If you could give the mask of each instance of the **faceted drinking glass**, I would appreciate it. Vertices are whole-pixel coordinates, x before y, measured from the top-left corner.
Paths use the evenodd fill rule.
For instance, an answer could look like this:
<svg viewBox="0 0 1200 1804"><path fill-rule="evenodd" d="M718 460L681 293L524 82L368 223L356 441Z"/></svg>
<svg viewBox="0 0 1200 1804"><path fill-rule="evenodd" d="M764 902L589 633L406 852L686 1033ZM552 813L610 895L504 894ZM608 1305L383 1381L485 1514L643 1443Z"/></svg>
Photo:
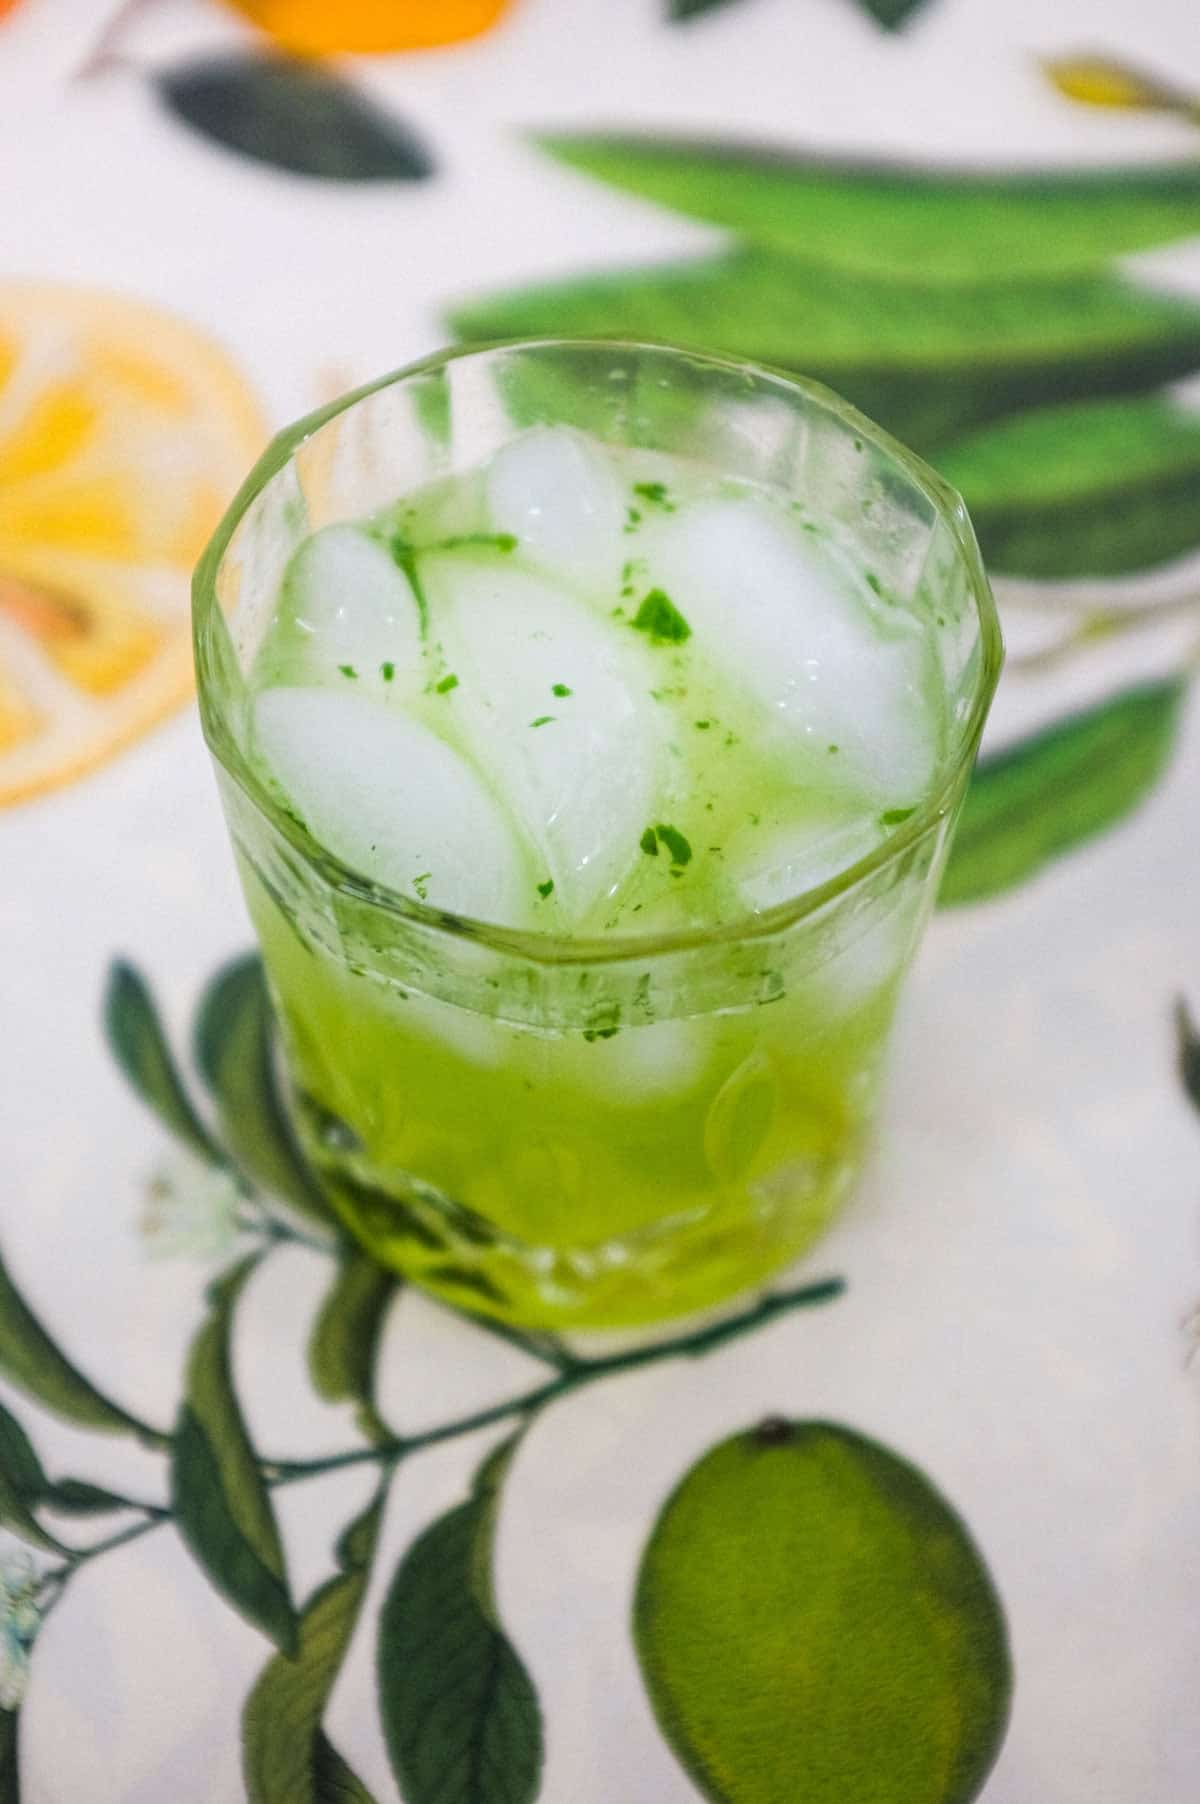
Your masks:
<svg viewBox="0 0 1200 1804"><path fill-rule="evenodd" d="M645 1323L713 1304L794 1260L832 1219L861 1164L898 991L931 908L1001 663L997 617L963 504L927 467L822 386L768 370L653 345L548 340L450 352L386 377L301 421L274 441L233 503L196 573L195 633L201 716L279 1023L283 1081L297 1137L341 1223L378 1259L453 1304L527 1326L579 1329ZM934 645L948 731L947 750L921 803L871 855L764 912L703 929L578 940L457 916L382 886L320 846L260 775L249 752L251 662L275 612L287 561L309 532L368 514L433 481L472 468L534 423L573 424L612 444L662 450L794 500Z"/></svg>

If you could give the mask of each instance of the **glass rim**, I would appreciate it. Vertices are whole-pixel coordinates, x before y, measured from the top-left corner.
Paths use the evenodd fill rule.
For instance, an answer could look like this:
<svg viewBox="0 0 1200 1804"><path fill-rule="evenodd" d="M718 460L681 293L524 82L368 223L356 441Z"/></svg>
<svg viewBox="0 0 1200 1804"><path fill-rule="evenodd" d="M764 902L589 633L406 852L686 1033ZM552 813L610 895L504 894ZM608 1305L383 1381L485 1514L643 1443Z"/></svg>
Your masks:
<svg viewBox="0 0 1200 1804"><path fill-rule="evenodd" d="M437 934L482 944L497 952L540 965L601 965L770 937L827 907L900 859L944 821L975 756L1005 655L998 613L964 501L928 464L824 383L764 363L703 352L653 339L537 336L453 345L383 374L308 413L275 434L233 497L196 565L192 586L193 644L201 724L210 753L255 808L324 882L350 899ZM435 907L367 877L321 844L272 794L227 731L210 693L215 672L207 629L211 615L224 618L217 596L217 580L224 556L250 507L306 441L335 418L383 390L468 359L485 359L500 352L573 351L655 353L708 370L743 374L821 407L889 458L927 499L951 533L968 582L979 628L981 656L970 707L938 776L908 819L867 854L823 881L761 911L739 914L722 921L666 931L587 936L512 927Z"/></svg>

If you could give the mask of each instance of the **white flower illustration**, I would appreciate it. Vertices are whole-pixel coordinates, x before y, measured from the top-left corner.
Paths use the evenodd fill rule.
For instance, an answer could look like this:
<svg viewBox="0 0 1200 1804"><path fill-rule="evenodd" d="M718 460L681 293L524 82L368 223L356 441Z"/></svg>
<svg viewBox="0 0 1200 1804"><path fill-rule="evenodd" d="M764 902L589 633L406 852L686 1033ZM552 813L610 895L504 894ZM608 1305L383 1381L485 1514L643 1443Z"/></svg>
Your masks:
<svg viewBox="0 0 1200 1804"><path fill-rule="evenodd" d="M190 1258L206 1261L220 1259L232 1248L240 1229L239 1215L244 1199L236 1179L231 1174L181 1152L150 1178L139 1228L151 1258Z"/></svg>
<svg viewBox="0 0 1200 1804"><path fill-rule="evenodd" d="M37 1573L32 1558L24 1548L17 1548L0 1553L0 1710L14 1711L23 1699L28 1681L31 1649L41 1621L41 1613L36 1599Z"/></svg>

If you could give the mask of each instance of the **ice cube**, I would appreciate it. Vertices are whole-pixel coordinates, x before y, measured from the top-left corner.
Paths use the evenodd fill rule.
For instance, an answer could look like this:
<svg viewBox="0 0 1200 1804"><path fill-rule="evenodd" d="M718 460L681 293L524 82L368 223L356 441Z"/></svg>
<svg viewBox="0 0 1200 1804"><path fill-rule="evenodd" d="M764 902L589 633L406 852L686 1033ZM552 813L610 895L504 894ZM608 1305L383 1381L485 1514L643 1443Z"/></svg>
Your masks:
<svg viewBox="0 0 1200 1804"><path fill-rule="evenodd" d="M774 725L826 761L827 780L868 786L879 796L906 806L918 800L931 781L936 755L935 722L923 692L924 647L918 627L898 614L894 625L879 620L802 527L760 499L742 497L695 502L643 531L640 550L655 584L665 592L694 632L697 650L770 711Z"/></svg>
<svg viewBox="0 0 1200 1804"><path fill-rule="evenodd" d="M886 837L877 817L838 815L833 812L812 816L769 833L749 827L729 846L728 864L742 904L756 913L771 909L825 883L866 856Z"/></svg>
<svg viewBox="0 0 1200 1804"><path fill-rule="evenodd" d="M569 427L534 427L503 448L493 459L487 477L487 501L496 530L517 537L522 554L549 573L580 587L617 591L621 563L629 553L621 532L625 522L625 504L615 469L598 445Z"/></svg>
<svg viewBox="0 0 1200 1804"><path fill-rule="evenodd" d="M477 769L485 770L539 852L558 903L578 927L640 856L639 839L654 816L662 761L662 714L649 694L656 677L638 637L506 559L458 552L422 558L420 571L430 605L431 632L456 683L439 701Z"/></svg>
<svg viewBox="0 0 1200 1804"><path fill-rule="evenodd" d="M425 676L419 609L411 584L384 544L354 525L340 524L322 529L306 541L293 557L284 581L280 610L279 657L271 671L260 665L259 682L357 682L365 691L402 700L423 688Z"/></svg>
<svg viewBox="0 0 1200 1804"><path fill-rule="evenodd" d="M407 895L415 895L440 908L507 925L527 925L536 896L519 843L499 805L464 759L433 732L395 707L346 690L281 688L261 692L255 704L254 727L257 751L316 840L357 871Z"/></svg>

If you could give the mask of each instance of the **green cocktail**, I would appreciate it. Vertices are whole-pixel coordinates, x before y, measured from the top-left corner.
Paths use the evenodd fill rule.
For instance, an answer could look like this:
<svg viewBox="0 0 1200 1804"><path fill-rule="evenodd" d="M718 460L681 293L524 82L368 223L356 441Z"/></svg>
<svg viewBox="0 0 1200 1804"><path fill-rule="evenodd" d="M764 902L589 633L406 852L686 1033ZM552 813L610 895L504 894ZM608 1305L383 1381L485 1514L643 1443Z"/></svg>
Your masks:
<svg viewBox="0 0 1200 1804"><path fill-rule="evenodd" d="M710 1304L767 1276L815 1238L845 1195L860 1161L897 989L927 914L999 666L999 631L962 506L929 472L824 391L766 373L652 347L538 344L433 359L342 402L277 440L235 504L197 576L197 647L203 717L279 1016L296 1127L340 1217L378 1258L453 1302L527 1325L585 1328L648 1321Z"/></svg>

